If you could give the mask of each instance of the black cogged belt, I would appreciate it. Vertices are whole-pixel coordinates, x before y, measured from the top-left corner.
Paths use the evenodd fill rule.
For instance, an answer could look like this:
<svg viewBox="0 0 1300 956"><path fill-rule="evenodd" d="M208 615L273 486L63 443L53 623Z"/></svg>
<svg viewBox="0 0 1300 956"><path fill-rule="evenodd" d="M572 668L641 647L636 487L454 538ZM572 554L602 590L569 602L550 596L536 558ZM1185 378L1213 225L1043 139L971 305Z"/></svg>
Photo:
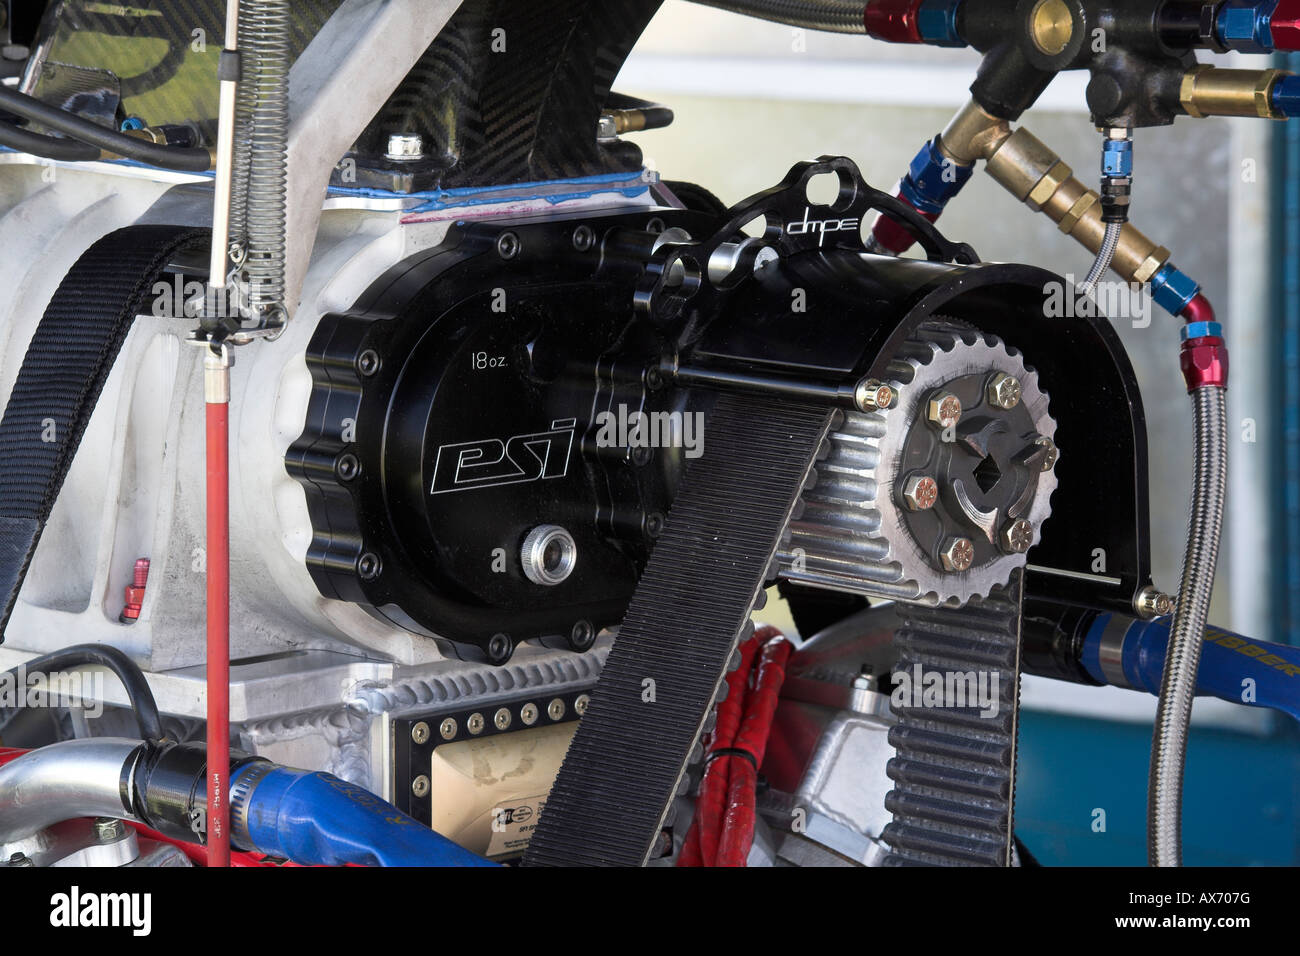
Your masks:
<svg viewBox="0 0 1300 956"><path fill-rule="evenodd" d="M207 240L209 230L186 227L151 225L124 228L102 237L79 258L55 292L29 344L0 426L0 591L3 595L0 637L2 641L33 554L110 371L136 315L143 311L167 264L176 253Z"/></svg>
<svg viewBox="0 0 1300 956"><path fill-rule="evenodd" d="M896 696L890 707L899 721L890 729L889 740L897 752L886 767L894 787L885 800L894 820L884 829L883 839L891 848L884 865L1005 866L1011 862L1019 707L1022 572L1016 571L1006 589L961 608L898 607L900 624L894 639L901 655L894 674L908 674L907 686L914 688L929 675L966 677L967 706L930 707L916 694ZM976 704L968 696L981 680L989 692L996 675L996 692Z"/></svg>
<svg viewBox="0 0 1300 956"><path fill-rule="evenodd" d="M588 708L569 748L524 859L524 865L643 865L656 841L722 681L739 635L748 623L782 535L827 432L832 413L825 408L771 398L730 394L721 396L706 421L704 455L689 463L665 526L635 592Z"/></svg>

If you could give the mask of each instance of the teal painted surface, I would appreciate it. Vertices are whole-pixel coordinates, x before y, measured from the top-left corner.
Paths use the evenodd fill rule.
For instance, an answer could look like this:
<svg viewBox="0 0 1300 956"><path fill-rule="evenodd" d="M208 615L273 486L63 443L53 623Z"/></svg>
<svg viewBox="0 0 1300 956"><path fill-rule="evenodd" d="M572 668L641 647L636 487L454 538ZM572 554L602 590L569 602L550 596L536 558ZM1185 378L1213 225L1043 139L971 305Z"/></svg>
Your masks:
<svg viewBox="0 0 1300 956"><path fill-rule="evenodd" d="M1017 834L1043 865L1097 866L1101 865L1142 866L1146 864L1145 818L1151 730L1149 726L1027 711L1022 717L1017 798ZM1300 865L1300 741L1293 722L1266 739L1223 730L1195 729L1190 742L1184 804L1184 863L1189 866ZM1094 832L1094 810L1105 810L1105 832Z"/></svg>

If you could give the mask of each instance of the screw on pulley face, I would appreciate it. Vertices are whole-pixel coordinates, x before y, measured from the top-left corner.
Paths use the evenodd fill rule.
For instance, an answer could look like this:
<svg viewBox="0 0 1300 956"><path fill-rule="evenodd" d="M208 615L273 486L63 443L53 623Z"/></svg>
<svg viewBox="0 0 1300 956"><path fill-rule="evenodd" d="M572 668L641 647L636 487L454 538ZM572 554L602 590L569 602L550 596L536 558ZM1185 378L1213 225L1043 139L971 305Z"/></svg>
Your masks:
<svg viewBox="0 0 1300 956"><path fill-rule="evenodd" d="M973 563L975 554L972 542L966 538L950 538L945 543L940 553L940 560L945 570L951 572L963 572L969 570Z"/></svg>
<svg viewBox="0 0 1300 956"><path fill-rule="evenodd" d="M1017 378L1006 373L998 372L989 381L986 392L989 403L998 408L1009 410L1019 405L1022 395L1022 386Z"/></svg>
<svg viewBox="0 0 1300 956"><path fill-rule="evenodd" d="M481 713L473 713L467 718L466 727L470 734L475 735L480 734L483 730L485 726L485 719Z"/></svg>
<svg viewBox="0 0 1300 956"><path fill-rule="evenodd" d="M527 726L531 726L536 723L539 716L539 711L536 703L528 702L521 707L520 712L520 720Z"/></svg>
<svg viewBox="0 0 1300 956"><path fill-rule="evenodd" d="M510 727L512 720L512 715L509 709L504 707L497 710L494 715L493 720L494 725L498 730L505 731Z"/></svg>
<svg viewBox="0 0 1300 956"><path fill-rule="evenodd" d="M1032 547L1035 529L1032 523L1024 519L1018 519L1007 524L1002 530L999 538L1002 549L1009 554L1024 554Z"/></svg>
<svg viewBox="0 0 1300 956"><path fill-rule="evenodd" d="M430 737L430 726L425 722L421 721L414 725L411 732L412 740L417 744L422 744L428 741Z"/></svg>
<svg viewBox="0 0 1300 956"><path fill-rule="evenodd" d="M945 429L953 427L960 421L963 411L963 407L959 398L951 392L941 390L932 395L927 403L927 419L933 424L940 428Z"/></svg>
<svg viewBox="0 0 1300 956"><path fill-rule="evenodd" d="M560 720L565 715L566 709L564 701L558 697L550 701L547 710L548 716L553 720Z"/></svg>
<svg viewBox="0 0 1300 956"><path fill-rule="evenodd" d="M458 725L455 719L450 717L443 720L439 726L439 734L445 740L452 740L457 736L458 730Z"/></svg>
<svg viewBox="0 0 1300 956"><path fill-rule="evenodd" d="M903 491L903 500L910 511L924 511L933 507L937 501L939 492L938 485L934 478L926 475L913 475L906 480Z"/></svg>

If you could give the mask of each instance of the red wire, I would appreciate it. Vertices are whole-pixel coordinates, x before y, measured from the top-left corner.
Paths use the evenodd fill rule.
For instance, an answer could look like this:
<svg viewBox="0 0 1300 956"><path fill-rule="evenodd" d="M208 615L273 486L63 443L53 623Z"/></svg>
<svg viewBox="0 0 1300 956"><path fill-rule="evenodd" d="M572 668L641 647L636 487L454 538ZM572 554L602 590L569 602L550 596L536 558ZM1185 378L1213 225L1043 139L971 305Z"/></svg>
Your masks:
<svg viewBox="0 0 1300 956"><path fill-rule="evenodd" d="M728 803L716 860L716 866L744 867L752 844L756 813L755 809L757 770L762 765L785 674L785 666L792 652L792 645L776 629L763 629L775 633L764 644L755 670L754 685L746 696L744 717L733 745L735 749L747 751L753 755L753 762L739 757L728 760L731 765Z"/></svg>
<svg viewBox="0 0 1300 956"><path fill-rule="evenodd" d="M208 402L206 408L207 436L206 540L207 608L207 828L208 866L227 868L230 864L229 811L228 797L229 775L229 585L228 402Z"/></svg>
<svg viewBox="0 0 1300 956"><path fill-rule="evenodd" d="M700 785L695 816L676 865L684 867L713 865L721 832L722 819L728 787L727 757L708 761ZM756 640L750 639L740 644L741 664L727 676L728 696L717 708L717 715L708 753L730 747L741 722L746 688L751 667L759 646Z"/></svg>

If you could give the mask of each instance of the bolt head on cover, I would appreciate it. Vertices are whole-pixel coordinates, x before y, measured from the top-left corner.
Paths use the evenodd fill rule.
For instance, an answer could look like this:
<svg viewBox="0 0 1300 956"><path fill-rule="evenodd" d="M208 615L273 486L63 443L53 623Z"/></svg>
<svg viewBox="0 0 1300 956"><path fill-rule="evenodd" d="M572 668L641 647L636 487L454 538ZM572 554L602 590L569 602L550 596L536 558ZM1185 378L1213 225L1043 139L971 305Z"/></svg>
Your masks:
<svg viewBox="0 0 1300 956"><path fill-rule="evenodd" d="M907 479L903 492L903 498L909 510L914 511L923 511L932 508L938 499L938 484L934 478L924 475L916 475Z"/></svg>
<svg viewBox="0 0 1300 956"><path fill-rule="evenodd" d="M946 571L955 572L963 572L969 570L974 560L974 548L972 542L966 538L950 538L945 544L940 554L941 563Z"/></svg>
<svg viewBox="0 0 1300 956"><path fill-rule="evenodd" d="M955 426L960 420L963 412L962 403L956 395L945 391L938 391L930 398L927 404L927 417L930 422L939 427L945 429Z"/></svg>
<svg viewBox="0 0 1300 956"><path fill-rule="evenodd" d="M1004 551L1011 554L1024 554L1032 547L1035 529L1032 523L1024 519L1018 519L1007 524L1003 529L1000 536L1000 542Z"/></svg>
<svg viewBox="0 0 1300 956"><path fill-rule="evenodd" d="M990 379L987 388L987 397L990 404L998 408L1009 410L1014 408L1020 403L1022 395L1022 386L1018 379L1011 375L999 372Z"/></svg>

